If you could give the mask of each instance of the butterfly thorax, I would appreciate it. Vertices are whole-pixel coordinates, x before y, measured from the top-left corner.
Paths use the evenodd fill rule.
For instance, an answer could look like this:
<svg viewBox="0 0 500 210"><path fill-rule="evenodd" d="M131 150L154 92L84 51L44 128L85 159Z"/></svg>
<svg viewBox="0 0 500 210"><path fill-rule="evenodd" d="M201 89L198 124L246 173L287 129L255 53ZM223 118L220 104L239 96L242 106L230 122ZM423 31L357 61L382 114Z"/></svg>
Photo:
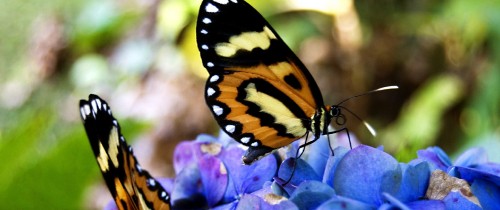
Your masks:
<svg viewBox="0 0 500 210"><path fill-rule="evenodd" d="M314 139L318 139L321 135L326 135L328 132L328 127L331 121L331 119L335 116L332 116L332 107L321 107L319 108L318 108L314 115L311 119L311 124L310 131L312 131L314 135Z"/></svg>

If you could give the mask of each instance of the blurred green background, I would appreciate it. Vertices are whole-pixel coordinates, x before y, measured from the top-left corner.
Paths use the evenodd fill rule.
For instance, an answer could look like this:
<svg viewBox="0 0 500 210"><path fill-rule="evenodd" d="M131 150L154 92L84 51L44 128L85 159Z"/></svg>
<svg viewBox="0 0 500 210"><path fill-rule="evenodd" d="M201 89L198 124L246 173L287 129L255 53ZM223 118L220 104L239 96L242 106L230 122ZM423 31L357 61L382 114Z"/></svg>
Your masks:
<svg viewBox="0 0 500 210"><path fill-rule="evenodd" d="M121 124L124 134L133 144L140 162L156 176L173 176L170 166L172 151L178 141L195 138L200 133L217 133L218 129L203 101L204 81L207 75L201 64L196 46L194 29L200 0L132 0L16 1L0 0L0 143L0 201L3 209L90 209L101 208L110 198L106 189L101 186L102 180L79 118L78 101L93 92L107 100ZM454 156L469 147L482 146L488 150L491 161L500 162L500 41L500 1L436 0L411 1L407 0L363 1L339 0L277 0L267 1L249 0L270 22L306 65L317 80L327 104L335 104L348 97L387 85L398 85L401 90L381 92L349 101L345 106L370 123L380 134L372 138L359 121L348 115L348 126L361 142L375 146L381 145L403 162L416 157L416 150L436 144Z"/></svg>

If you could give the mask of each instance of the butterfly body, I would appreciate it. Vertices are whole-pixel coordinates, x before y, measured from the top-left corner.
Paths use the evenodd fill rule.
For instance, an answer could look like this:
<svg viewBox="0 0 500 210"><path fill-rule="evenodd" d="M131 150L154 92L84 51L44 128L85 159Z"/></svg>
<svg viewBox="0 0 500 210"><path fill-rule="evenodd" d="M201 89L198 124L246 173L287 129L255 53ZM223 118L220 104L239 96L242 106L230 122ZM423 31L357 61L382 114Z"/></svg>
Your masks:
<svg viewBox="0 0 500 210"><path fill-rule="evenodd" d="M153 178L146 170L142 169L134 155L131 147L127 145L125 140L121 133L119 124L111 114L111 110L107 103L95 95L90 95L88 101L84 100L80 100L80 108L81 116L87 135L101 172L110 191L113 196L118 209L135 209L139 210L150 209L170 209L170 200L169 195L156 179Z"/></svg>
<svg viewBox="0 0 500 210"><path fill-rule="evenodd" d="M259 158L300 138L312 131L315 140L321 135L328 133L328 126L338 110L335 106L329 107L324 105L322 96L318 86L305 66L279 36L266 20L252 7L243 0L204 0L200 8L197 25L197 43L203 63L210 75L207 81L205 91L205 98L208 105L218 123L225 132L240 143L249 147L243 159L244 164L250 164Z"/></svg>

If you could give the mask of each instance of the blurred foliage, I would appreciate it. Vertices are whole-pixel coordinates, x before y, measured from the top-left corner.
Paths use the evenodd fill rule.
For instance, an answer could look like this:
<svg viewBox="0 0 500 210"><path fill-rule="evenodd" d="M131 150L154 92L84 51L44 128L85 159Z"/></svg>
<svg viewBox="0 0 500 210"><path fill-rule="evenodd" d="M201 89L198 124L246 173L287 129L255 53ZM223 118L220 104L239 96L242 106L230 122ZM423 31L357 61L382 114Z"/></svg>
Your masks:
<svg viewBox="0 0 500 210"><path fill-rule="evenodd" d="M95 208L100 205L90 203L92 191L89 186L102 180L79 119L78 100L92 93L99 94L110 103L129 140L138 135L173 133L181 138L189 138L201 132L214 132L216 126L194 129L190 123L204 118L197 112L208 113L208 109L193 110L186 115L178 104L168 105L165 101L185 100L187 104L204 104L203 98L183 97L177 96L192 91L202 93L203 87L180 86L176 89L160 85L165 84L201 84L207 74L201 64L195 41L195 22L200 1L189 0L139 1L14 1L0 0L1 39L0 44L0 158L4 160L0 167L0 200L4 209L36 209L42 207L53 209L68 209ZM403 161L415 158L415 150L437 144L451 153L475 146L485 147L494 161L500 161L500 154L494 150L500 147L500 45L500 1L433 0L415 1L388 0L381 3L377 1L284 0L262 1L248 1L268 19L282 37L301 58L317 80L327 104L334 104L350 96L388 85L399 85L401 90L382 92L349 101L346 106L375 127L379 134L374 139L354 117L348 117L348 126L362 142L374 145L382 144ZM170 124L186 124L188 136L177 134L182 131ZM184 122L171 121L177 113ZM158 97L167 97L159 102Z"/></svg>

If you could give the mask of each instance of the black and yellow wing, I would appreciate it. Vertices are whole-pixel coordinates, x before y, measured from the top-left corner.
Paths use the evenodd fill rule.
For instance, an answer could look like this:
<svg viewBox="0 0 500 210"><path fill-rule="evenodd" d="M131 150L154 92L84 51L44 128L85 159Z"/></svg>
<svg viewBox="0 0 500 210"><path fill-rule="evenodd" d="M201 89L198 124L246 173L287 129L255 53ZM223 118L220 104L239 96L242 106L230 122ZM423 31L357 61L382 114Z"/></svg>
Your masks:
<svg viewBox="0 0 500 210"><path fill-rule="evenodd" d="M201 5L198 16L197 25L197 43L204 66L210 74L206 84L205 97L208 105L218 123L226 133L249 148L243 160L247 165L275 149L285 146L296 140L312 130L313 118L318 112L323 114L324 108L323 100L319 88L311 75L304 65L278 35L266 20L251 6L243 0L204 0Z"/></svg>
<svg viewBox="0 0 500 210"><path fill-rule="evenodd" d="M132 149L126 142L120 131L120 127L117 121L112 115L110 107L106 102L95 95L89 95L89 100L80 100L80 111L82 120L93 151L100 169L107 185L119 209L135 209L139 210L150 209L170 209L170 197L158 181L153 178L147 171L141 168L134 155Z"/></svg>

